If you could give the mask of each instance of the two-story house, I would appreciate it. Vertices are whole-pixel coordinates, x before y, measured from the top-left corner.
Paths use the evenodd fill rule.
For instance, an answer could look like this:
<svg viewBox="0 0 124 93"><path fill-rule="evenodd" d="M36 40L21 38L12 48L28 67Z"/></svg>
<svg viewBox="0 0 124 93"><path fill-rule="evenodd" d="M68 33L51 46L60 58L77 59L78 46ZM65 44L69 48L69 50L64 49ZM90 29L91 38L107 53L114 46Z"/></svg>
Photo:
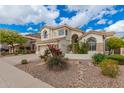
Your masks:
<svg viewBox="0 0 124 93"><path fill-rule="evenodd" d="M99 31L93 31L85 32L77 28L73 28L69 26L63 25L61 26L54 27L48 26L44 26L41 30L41 40L38 40L36 43L37 48L36 53L37 54L43 54L45 49L49 48L46 46L49 44L54 44L55 46L56 47L61 49L61 51L65 52L63 53L67 53L69 52L67 48L69 44L71 44L73 42L78 42L76 41L83 42L87 42L88 44L89 49L89 53L95 53L93 52L97 53L95 52L103 53L105 49L105 39L109 37L114 35L114 33L113 32Z"/></svg>

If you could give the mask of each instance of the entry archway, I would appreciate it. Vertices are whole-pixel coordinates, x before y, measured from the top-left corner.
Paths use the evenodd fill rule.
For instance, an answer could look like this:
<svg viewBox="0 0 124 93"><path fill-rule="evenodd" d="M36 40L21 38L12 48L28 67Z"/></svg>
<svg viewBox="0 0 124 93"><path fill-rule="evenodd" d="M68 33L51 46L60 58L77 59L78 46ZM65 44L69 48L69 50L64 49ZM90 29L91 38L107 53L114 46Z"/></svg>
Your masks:
<svg viewBox="0 0 124 93"><path fill-rule="evenodd" d="M78 35L77 34L73 34L72 37L72 44L79 42L78 41Z"/></svg>

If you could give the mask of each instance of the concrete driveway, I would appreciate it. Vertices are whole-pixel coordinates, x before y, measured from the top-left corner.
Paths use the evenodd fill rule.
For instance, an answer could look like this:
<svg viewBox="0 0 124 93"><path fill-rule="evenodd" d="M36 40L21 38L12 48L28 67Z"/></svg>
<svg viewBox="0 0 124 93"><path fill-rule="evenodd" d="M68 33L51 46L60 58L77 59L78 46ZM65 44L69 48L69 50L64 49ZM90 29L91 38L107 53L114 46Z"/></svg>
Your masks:
<svg viewBox="0 0 124 93"><path fill-rule="evenodd" d="M41 81L41 80L35 78L29 74L13 66L13 65L20 64L20 61L23 59L27 59L28 61L37 62L35 61L40 61L40 59L37 55L33 54L28 54L30 55L22 55L5 57L1 57L0 60L0 89L1 87L6 88L52 88L52 86L46 83Z"/></svg>
<svg viewBox="0 0 124 93"><path fill-rule="evenodd" d="M40 58L35 54L25 54L27 55L22 55L12 56L8 56L2 57L0 58L0 62L4 62L8 63L12 65L20 64L22 59L27 59L28 61L37 62L35 61L40 61Z"/></svg>

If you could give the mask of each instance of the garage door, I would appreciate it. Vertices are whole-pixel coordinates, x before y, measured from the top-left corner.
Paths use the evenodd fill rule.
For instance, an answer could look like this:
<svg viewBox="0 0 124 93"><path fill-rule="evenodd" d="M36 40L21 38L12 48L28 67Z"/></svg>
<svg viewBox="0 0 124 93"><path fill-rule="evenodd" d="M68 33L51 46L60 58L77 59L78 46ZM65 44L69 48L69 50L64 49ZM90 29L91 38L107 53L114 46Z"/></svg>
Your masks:
<svg viewBox="0 0 124 93"><path fill-rule="evenodd" d="M40 54L42 54L43 55L45 50L49 48L46 46L41 46L40 49Z"/></svg>

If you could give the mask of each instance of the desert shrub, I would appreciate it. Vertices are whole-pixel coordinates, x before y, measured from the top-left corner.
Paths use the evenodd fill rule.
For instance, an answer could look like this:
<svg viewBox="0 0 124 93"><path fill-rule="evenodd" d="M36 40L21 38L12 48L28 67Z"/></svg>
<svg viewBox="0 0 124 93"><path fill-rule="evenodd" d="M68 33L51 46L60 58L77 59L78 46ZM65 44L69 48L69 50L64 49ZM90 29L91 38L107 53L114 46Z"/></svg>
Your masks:
<svg viewBox="0 0 124 93"><path fill-rule="evenodd" d="M76 43L70 44L68 47L69 52L70 51L73 51L73 53L78 54L87 54L88 52L88 47L86 43L82 42L78 42Z"/></svg>
<svg viewBox="0 0 124 93"><path fill-rule="evenodd" d="M68 60L64 58L64 55L61 50L55 47L53 46L55 45L48 45L48 47L50 51L51 55L47 58L47 65L50 70L58 71L63 70L68 67L67 66L66 60Z"/></svg>
<svg viewBox="0 0 124 93"><path fill-rule="evenodd" d="M49 69L51 70L58 71L66 69L67 67L66 59L64 57L58 56L52 56L54 57L50 57L48 60L47 64Z"/></svg>
<svg viewBox="0 0 124 93"><path fill-rule="evenodd" d="M119 71L118 62L110 59L105 59L107 60L102 61L99 65L102 71L102 74L106 76L108 76L114 78L117 76Z"/></svg>
<svg viewBox="0 0 124 93"><path fill-rule="evenodd" d="M92 58L93 60L93 64L97 65L97 64L101 63L105 58L106 60L106 56L103 54L97 53L99 54L94 54Z"/></svg>
<svg viewBox="0 0 124 93"><path fill-rule="evenodd" d="M15 53L14 51L14 55L17 55L20 54L16 51Z"/></svg>
<svg viewBox="0 0 124 93"><path fill-rule="evenodd" d="M69 44L67 47L68 52L69 51L72 51L72 44Z"/></svg>
<svg viewBox="0 0 124 93"><path fill-rule="evenodd" d="M5 56L9 54L9 52L3 51L1 53L2 56Z"/></svg>
<svg viewBox="0 0 124 93"><path fill-rule="evenodd" d="M48 47L53 57L54 56L59 56L63 55L61 50L58 48L57 48L53 45L48 45Z"/></svg>
<svg viewBox="0 0 124 93"><path fill-rule="evenodd" d="M110 55L106 58L110 59L115 60L119 62L119 65L124 65L124 56L122 55L117 54L113 55Z"/></svg>
<svg viewBox="0 0 124 93"><path fill-rule="evenodd" d="M87 54L88 52L88 47L86 43L81 42L80 45L79 51L78 54Z"/></svg>
<svg viewBox="0 0 124 93"><path fill-rule="evenodd" d="M24 58L21 62L21 64L28 64L28 61L25 59Z"/></svg>
<svg viewBox="0 0 124 93"><path fill-rule="evenodd" d="M74 50L74 53L78 54L80 51L80 47L79 42L75 43L74 44L74 48L73 46Z"/></svg>

